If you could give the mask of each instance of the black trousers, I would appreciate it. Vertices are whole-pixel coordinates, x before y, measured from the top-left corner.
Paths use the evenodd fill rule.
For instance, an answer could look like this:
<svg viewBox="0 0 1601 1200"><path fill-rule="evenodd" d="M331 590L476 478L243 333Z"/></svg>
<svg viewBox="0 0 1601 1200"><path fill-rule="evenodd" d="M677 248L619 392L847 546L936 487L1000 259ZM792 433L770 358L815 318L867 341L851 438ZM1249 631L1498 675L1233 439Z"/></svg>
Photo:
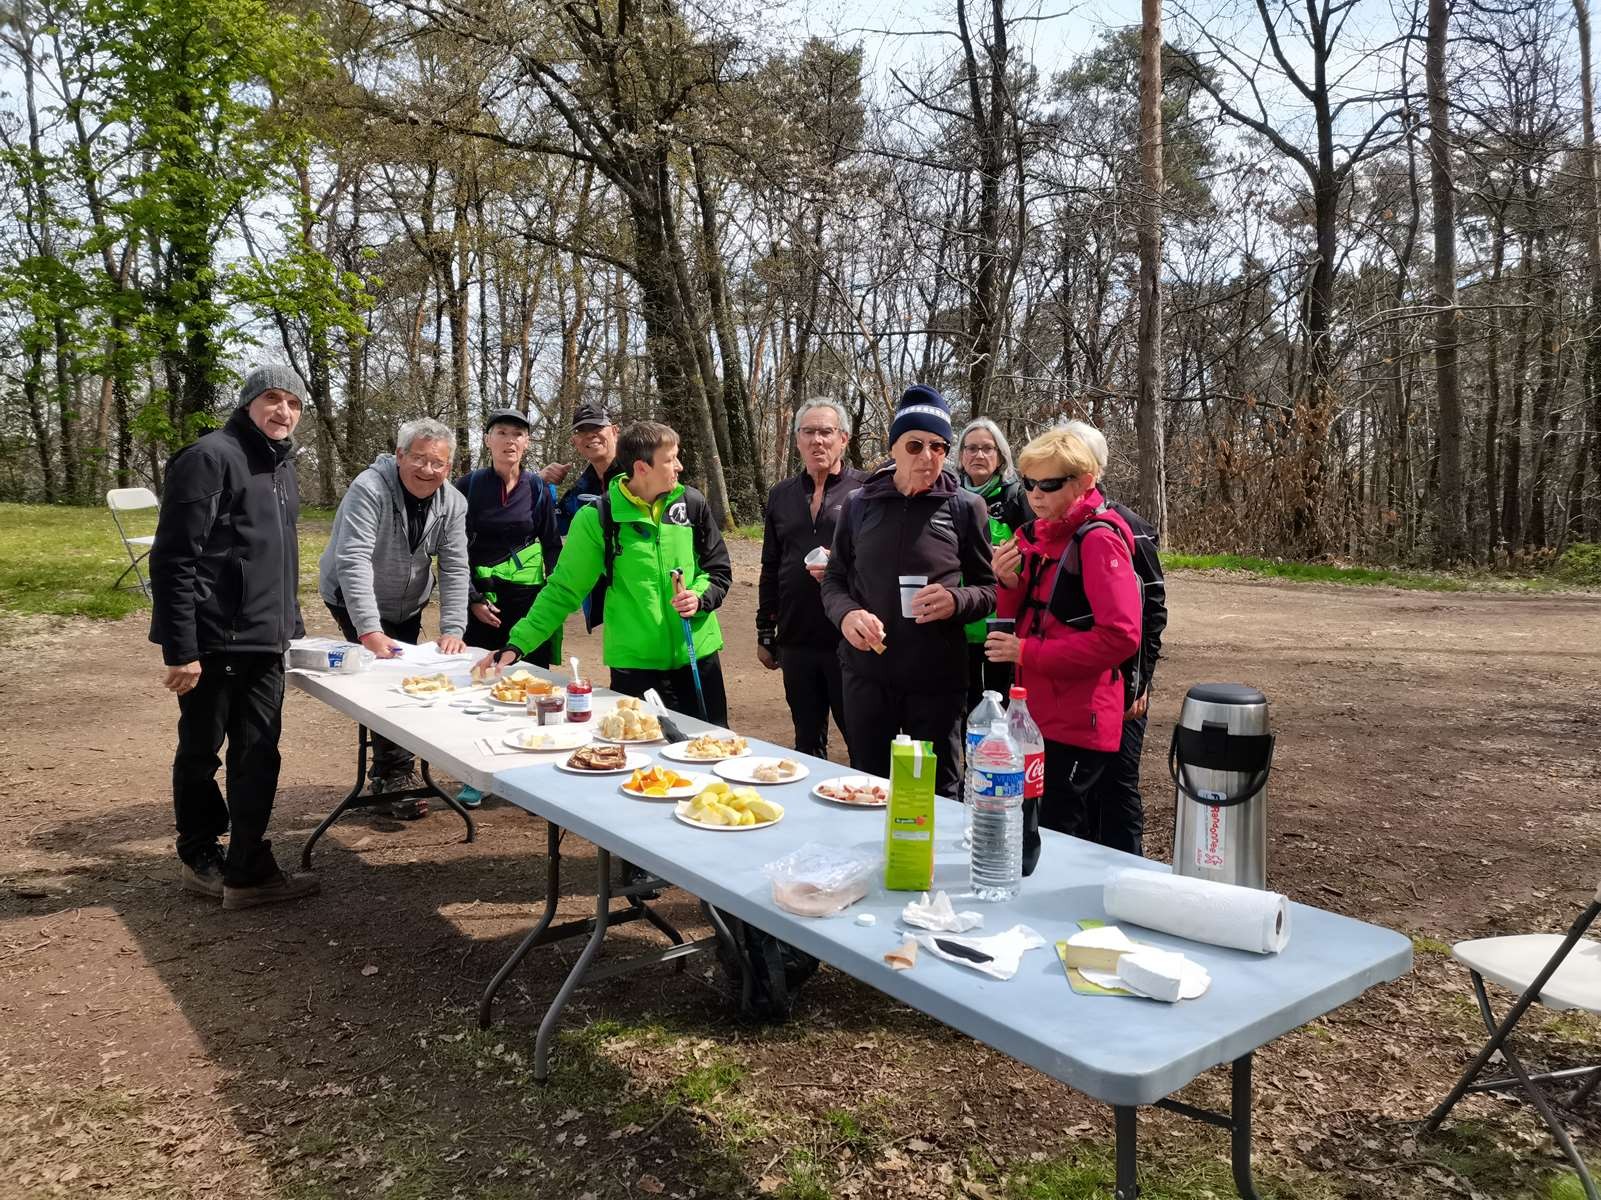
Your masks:
<svg viewBox="0 0 1601 1200"><path fill-rule="evenodd" d="M372 757L369 778L379 779L411 772L414 757L410 752L375 733L371 733ZM392 639L414 645L419 641L422 619L422 609L398 622L380 618L382 632ZM359 640L355 627L346 608L327 603L328 609L338 624L345 639L354 642Z"/></svg>
<svg viewBox="0 0 1601 1200"><path fill-rule="evenodd" d="M791 713L794 730L794 748L798 752L826 759L830 713L842 732L846 732L841 669L837 648L824 649L805 645L782 645L778 651L786 702Z"/></svg>
<svg viewBox="0 0 1601 1200"><path fill-rule="evenodd" d="M670 709L692 716L702 716L710 723L726 727L729 719L725 686L719 652L698 658L698 670L706 707L703 715L697 696L693 673L690 666L667 670L640 668L611 668L610 688L625 695L642 697L646 689L655 688Z"/></svg>
<svg viewBox="0 0 1601 1200"><path fill-rule="evenodd" d="M177 854L185 862L198 868L223 834L232 831L223 865L223 881L234 886L251 886L272 876L277 870L266 835L281 767L279 747L284 686L283 658L272 653L203 656L199 681L193 689L179 697L178 739L172 775ZM215 777L221 761L217 755L226 740L226 804Z"/></svg>
<svg viewBox="0 0 1601 1200"><path fill-rule="evenodd" d="M1092 789L1090 808L1099 817L1099 827L1093 841L1137 855L1143 854L1143 803L1139 785L1140 766L1147 723L1146 717L1124 722L1119 750L1108 758L1107 764Z"/></svg>
<svg viewBox="0 0 1601 1200"><path fill-rule="evenodd" d="M985 657L982 643L976 644L968 643L968 683L966 701L966 712L971 712L979 703L984 690L998 691L1004 708L1014 679L1014 664L991 662Z"/></svg>
<svg viewBox="0 0 1601 1200"><path fill-rule="evenodd" d="M1095 793L1096 785L1116 752L1091 750L1045 739L1043 792L1038 805L1037 822L1025 804L1024 861L1025 873L1031 872L1040 855L1039 826L1110 846L1102 837L1102 822Z"/></svg>
<svg viewBox="0 0 1601 1200"><path fill-rule="evenodd" d="M469 647L494 652L506 647L511 629L528 614L541 588L535 587L521 587L502 583L495 590L499 627L493 627L481 622L469 611L467 627L463 636ZM559 652L560 631L523 658L537 666L549 668Z"/></svg>
<svg viewBox="0 0 1601 1200"><path fill-rule="evenodd" d="M960 779L964 761L963 710L965 690L899 690L864 677L844 667L842 675L847 740L853 768L883 777L889 775L891 742L899 732L933 744L936 757L936 793L949 798L961 797Z"/></svg>

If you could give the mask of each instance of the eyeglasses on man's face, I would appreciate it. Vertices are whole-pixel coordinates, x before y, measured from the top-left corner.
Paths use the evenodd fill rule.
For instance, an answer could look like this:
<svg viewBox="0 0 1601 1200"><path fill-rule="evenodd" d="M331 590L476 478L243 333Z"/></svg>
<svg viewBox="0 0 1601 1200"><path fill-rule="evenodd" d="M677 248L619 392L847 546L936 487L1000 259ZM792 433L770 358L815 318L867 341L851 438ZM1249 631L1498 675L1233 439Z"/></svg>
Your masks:
<svg viewBox="0 0 1601 1200"><path fill-rule="evenodd" d="M418 471L423 472L443 473L449 469L449 462L429 456L424 456L409 452L406 457L409 466Z"/></svg>
<svg viewBox="0 0 1601 1200"><path fill-rule="evenodd" d="M944 457L948 454L950 447L948 443L940 440L926 441L914 438L904 442L904 448L907 454L913 457L920 457L926 450L936 457Z"/></svg>
<svg viewBox="0 0 1601 1200"><path fill-rule="evenodd" d="M1020 477L1020 481L1025 491L1031 492L1037 489L1046 493L1053 493L1059 491L1067 484L1077 479L1077 474L1070 474L1065 476L1040 479L1033 479L1026 476Z"/></svg>

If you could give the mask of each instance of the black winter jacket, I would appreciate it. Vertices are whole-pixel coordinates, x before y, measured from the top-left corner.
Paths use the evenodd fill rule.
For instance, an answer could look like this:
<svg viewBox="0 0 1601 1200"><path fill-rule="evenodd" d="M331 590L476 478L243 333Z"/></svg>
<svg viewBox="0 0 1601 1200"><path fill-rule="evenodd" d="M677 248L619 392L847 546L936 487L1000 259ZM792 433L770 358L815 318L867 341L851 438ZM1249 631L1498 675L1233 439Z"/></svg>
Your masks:
<svg viewBox="0 0 1601 1200"><path fill-rule="evenodd" d="M823 498L815 520L809 508L815 485L806 470L779 483L770 492L766 506L758 593L757 626L759 641L832 650L840 640L839 628L824 611L819 584L810 574L803 560L815 547L832 547L836 527L847 497L866 481L866 473L843 464L839 472L825 481Z"/></svg>
<svg viewBox="0 0 1601 1200"><path fill-rule="evenodd" d="M861 675L904 690L959 691L966 689L967 653L963 626L994 611L996 595L986 508L978 496L959 487L951 473L942 471L928 492L906 497L895 488L892 465L881 468L847 500L836 528L833 553L821 587L825 611L837 628L850 611L865 607L885 624L886 653L858 650L841 640L841 664ZM956 610L950 619L920 625L901 616L899 576L926 575L930 583L943 583L955 595Z"/></svg>
<svg viewBox="0 0 1601 1200"><path fill-rule="evenodd" d="M296 524L300 502L291 442L272 443L240 407L223 426L178 452L169 462L150 565L153 609L149 639L162 647L164 663L174 667L217 653L284 653L291 638L304 635L298 598L299 570Z"/></svg>
<svg viewBox="0 0 1601 1200"><path fill-rule="evenodd" d="M1110 507L1126 521L1135 537L1133 566L1143 585L1142 635L1141 642L1141 677L1145 691L1149 691L1161 650L1162 639L1168 620L1164 574L1160 563L1157 532L1150 524L1132 510L1116 500L1109 500Z"/></svg>

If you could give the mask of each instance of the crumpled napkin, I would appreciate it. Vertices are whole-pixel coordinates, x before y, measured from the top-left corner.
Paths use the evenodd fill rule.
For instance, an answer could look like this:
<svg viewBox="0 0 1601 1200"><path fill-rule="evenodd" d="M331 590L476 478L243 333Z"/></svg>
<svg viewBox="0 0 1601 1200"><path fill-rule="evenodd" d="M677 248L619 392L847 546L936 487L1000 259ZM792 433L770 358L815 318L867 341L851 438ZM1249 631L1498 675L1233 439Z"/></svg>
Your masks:
<svg viewBox="0 0 1601 1200"><path fill-rule="evenodd" d="M928 893L923 893L918 901L908 903L902 910L901 920L907 925L938 932L962 933L982 925L983 918L981 914L969 911L956 913L947 892L939 891L931 902Z"/></svg>
<svg viewBox="0 0 1601 1200"><path fill-rule="evenodd" d="M965 967L974 969L999 980L1008 980L1016 974L1023 954L1027 951L1045 945L1045 939L1031 927L1019 924L1001 933L984 936L961 936L944 933L921 933L914 935L917 942L934 955Z"/></svg>

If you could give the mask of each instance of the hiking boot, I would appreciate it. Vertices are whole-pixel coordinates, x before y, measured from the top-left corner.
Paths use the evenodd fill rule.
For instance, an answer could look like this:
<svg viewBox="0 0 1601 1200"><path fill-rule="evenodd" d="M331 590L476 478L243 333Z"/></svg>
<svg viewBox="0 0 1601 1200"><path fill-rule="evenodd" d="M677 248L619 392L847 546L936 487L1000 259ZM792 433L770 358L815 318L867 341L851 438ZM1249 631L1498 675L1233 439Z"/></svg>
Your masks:
<svg viewBox="0 0 1601 1200"><path fill-rule="evenodd" d="M222 892L222 905L224 909L235 910L300 899L320 892L320 883L316 874L306 873L287 874L280 869L258 883L244 886L224 885Z"/></svg>
<svg viewBox="0 0 1601 1200"><path fill-rule="evenodd" d="M420 789L421 784L414 772L408 769L377 774L372 777L371 795L378 796ZM377 805L373 807L379 815L403 821L415 821L428 815L428 802L425 796L398 799L387 805Z"/></svg>
<svg viewBox="0 0 1601 1200"><path fill-rule="evenodd" d="M180 887L186 892L214 899L222 899L224 892L220 858L212 855L201 858L196 865L181 861L179 873Z"/></svg>
<svg viewBox="0 0 1601 1200"><path fill-rule="evenodd" d="M391 818L402 821L414 821L426 817L429 811L427 797L413 797L397 800L391 803L383 811Z"/></svg>

